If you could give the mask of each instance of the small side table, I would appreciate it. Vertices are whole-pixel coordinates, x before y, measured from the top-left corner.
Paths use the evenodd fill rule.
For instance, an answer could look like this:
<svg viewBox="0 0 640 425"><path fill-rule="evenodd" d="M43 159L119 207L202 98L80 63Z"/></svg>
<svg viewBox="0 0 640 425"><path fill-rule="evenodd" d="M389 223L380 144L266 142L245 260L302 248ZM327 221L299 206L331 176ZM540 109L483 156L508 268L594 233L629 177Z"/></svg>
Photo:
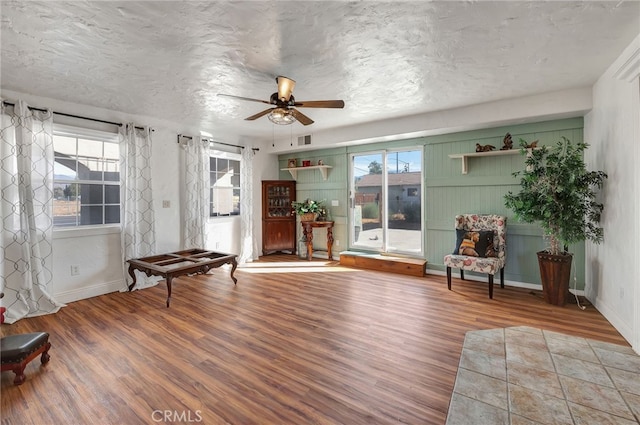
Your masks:
<svg viewBox="0 0 640 425"><path fill-rule="evenodd" d="M332 256L333 234L332 230L334 225L334 221L301 221L304 236L307 242L307 260L311 260L313 252L313 228L327 228L327 244L328 256L329 260L333 260Z"/></svg>

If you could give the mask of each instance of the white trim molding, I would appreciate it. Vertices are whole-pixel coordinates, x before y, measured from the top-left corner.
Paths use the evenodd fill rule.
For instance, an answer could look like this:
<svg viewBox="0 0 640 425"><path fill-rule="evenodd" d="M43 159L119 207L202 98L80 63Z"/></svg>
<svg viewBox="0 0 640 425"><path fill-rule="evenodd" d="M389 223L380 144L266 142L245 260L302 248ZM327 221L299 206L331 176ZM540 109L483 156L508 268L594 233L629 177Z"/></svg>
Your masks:
<svg viewBox="0 0 640 425"><path fill-rule="evenodd" d="M627 56L627 60L616 70L614 72L613 76L617 79L631 83L640 76L640 37L639 35L629 47L630 51Z"/></svg>

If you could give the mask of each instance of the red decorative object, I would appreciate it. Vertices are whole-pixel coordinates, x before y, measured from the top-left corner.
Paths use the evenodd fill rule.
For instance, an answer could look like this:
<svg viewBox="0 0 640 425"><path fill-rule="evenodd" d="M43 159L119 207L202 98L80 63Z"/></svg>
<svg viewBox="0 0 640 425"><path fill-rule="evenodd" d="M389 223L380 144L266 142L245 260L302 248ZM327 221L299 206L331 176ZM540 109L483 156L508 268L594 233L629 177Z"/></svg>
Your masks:
<svg viewBox="0 0 640 425"><path fill-rule="evenodd" d="M311 165L311 161L309 160L303 160L302 162L304 167L310 166Z"/></svg>
<svg viewBox="0 0 640 425"><path fill-rule="evenodd" d="M0 307L0 324L4 323L5 319L4 314L6 312L6 308L4 307ZM5 293L0 293L0 298L3 298L4 294Z"/></svg>

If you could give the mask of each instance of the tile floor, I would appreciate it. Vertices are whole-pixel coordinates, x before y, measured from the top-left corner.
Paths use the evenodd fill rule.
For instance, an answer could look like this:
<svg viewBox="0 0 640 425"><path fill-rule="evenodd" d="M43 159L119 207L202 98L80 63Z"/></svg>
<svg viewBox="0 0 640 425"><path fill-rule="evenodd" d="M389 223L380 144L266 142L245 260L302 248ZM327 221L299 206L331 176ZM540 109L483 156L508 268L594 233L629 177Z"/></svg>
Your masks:
<svg viewBox="0 0 640 425"><path fill-rule="evenodd" d="M631 348L529 327L513 327L478 331L471 331L466 334L446 425L492 425L505 424L510 425L562 424L575 425L640 424L640 358Z"/></svg>

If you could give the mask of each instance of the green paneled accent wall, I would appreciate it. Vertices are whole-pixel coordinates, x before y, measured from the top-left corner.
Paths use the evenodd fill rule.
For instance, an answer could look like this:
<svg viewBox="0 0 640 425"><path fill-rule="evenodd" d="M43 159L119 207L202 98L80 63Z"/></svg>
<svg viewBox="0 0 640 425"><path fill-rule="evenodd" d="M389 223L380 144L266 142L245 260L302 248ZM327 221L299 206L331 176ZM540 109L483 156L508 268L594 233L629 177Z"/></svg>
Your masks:
<svg viewBox="0 0 640 425"><path fill-rule="evenodd" d="M424 235L425 257L428 261L428 269L444 271L443 257L452 251L455 243L454 216L463 213L485 213L502 214L508 216L507 235L507 264L505 270L505 279L514 281L539 285L540 281L536 253L545 247L541 229L536 225L517 222L511 211L504 206L504 195L509 191L519 192L519 179L512 176L514 172L523 170L525 158L520 154L468 158L468 174L461 174L461 159L449 158L450 154L473 153L477 143L482 145L491 144L499 150L506 132L511 133L515 150L519 145L519 139L524 139L529 143L538 139L538 146L552 145L563 136L574 142L583 142L583 118L567 119L508 126L382 143L285 155L279 157L280 168L286 168L288 158L309 159L314 165L320 159L332 167L325 182L319 171L313 170L298 172L297 198L326 199L329 206L332 200L339 200L339 207L330 207L336 225L333 237L341 242L335 252L347 249L348 155L354 153L420 146L424 148ZM574 253L574 264L571 288L575 274L578 289L584 289L584 242L570 247L570 251ZM320 250L327 241L319 234L314 240ZM289 172L280 170L280 179L291 179Z"/></svg>
<svg viewBox="0 0 640 425"><path fill-rule="evenodd" d="M327 181L323 180L321 172L315 169L297 171L296 188L297 188L296 199L301 200L309 198L316 200L325 200L325 205L329 208L334 222L334 252L338 252L346 249L348 231L346 224L348 189L347 177L348 173L348 157L346 148L328 149L279 156L279 167L280 171L279 178L285 180L293 180L292 175L282 168L287 168L288 159L297 158L298 167L302 165L302 160L310 160L312 165L316 165L319 159L325 164L334 168L327 170ZM326 250L326 233L317 229L314 233L314 250ZM335 207L331 206L331 200L338 200L339 205ZM298 240L301 236L301 227L297 228ZM334 260L339 257L334 254Z"/></svg>

